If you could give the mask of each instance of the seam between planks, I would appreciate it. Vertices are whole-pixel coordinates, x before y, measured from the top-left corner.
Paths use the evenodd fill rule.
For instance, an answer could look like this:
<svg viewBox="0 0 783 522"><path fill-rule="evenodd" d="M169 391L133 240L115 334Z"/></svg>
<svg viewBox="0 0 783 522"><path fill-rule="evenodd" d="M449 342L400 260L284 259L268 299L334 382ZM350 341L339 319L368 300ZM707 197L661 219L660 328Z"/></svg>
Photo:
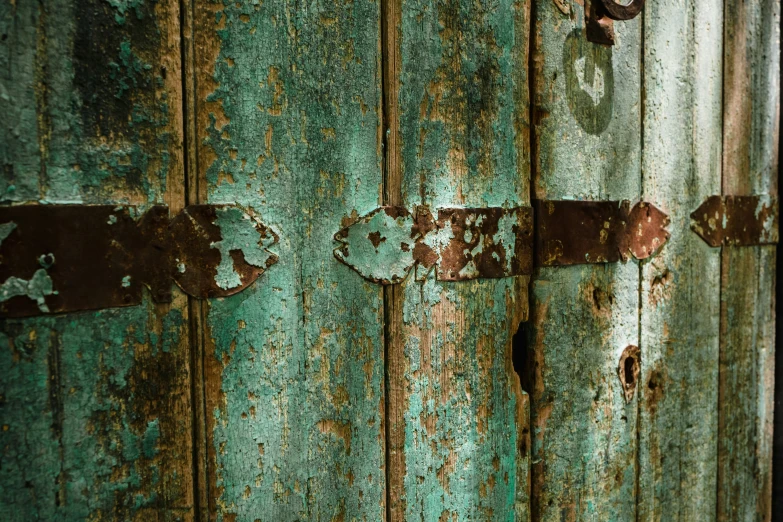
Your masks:
<svg viewBox="0 0 783 522"><path fill-rule="evenodd" d="M538 18L539 0L531 0L529 20L528 49L528 69L527 80L529 92L528 97L529 125L529 197L531 204L536 198L536 186L538 175L539 152L537 144L538 117L536 59L541 50L536 44L536 25ZM533 362L535 358L534 351L529 348L530 341L529 336L533 335L526 324L526 342L528 346L528 351L520 378L523 390L529 394L528 427L530 435L528 466L528 507L530 520L539 520L539 500L534 493L534 486L536 482L534 461L533 442L535 432L533 424L535 403L533 399L537 384L535 380L535 372ZM528 285L528 297L529 303L528 322L530 326L535 319L533 315L535 308L533 304L533 284L540 270L536 269L530 278ZM533 260L537 255L535 241L533 247ZM534 225L538 219L534 214Z"/></svg>
<svg viewBox="0 0 783 522"><path fill-rule="evenodd" d="M192 441L193 514L196 521L205 521L209 519L208 498L206 436L205 414L206 410L206 398L204 392L204 345L203 330L205 325L203 304L192 297L188 297L189 328L188 335L190 370L190 378ZM182 98L183 130L184 135L182 139L185 195L186 205L202 203L200 192L196 121L197 109L197 80L195 70L195 49L194 4L192 0L180 0L180 46Z"/></svg>
<svg viewBox="0 0 783 522"><path fill-rule="evenodd" d="M638 265L637 322L637 345L639 349L639 377L636 383L636 415L634 459L635 466L634 475L634 520L638 522L640 511L639 507L641 478L641 455L640 448L642 425L641 409L642 405L642 397L644 388L641 377L644 373L644 366L647 359L645 355L646 347L643 342L643 320L644 274L643 261L639 261ZM640 14L640 32L641 44L639 50L640 74L640 92L639 131L640 163L639 173L640 179L640 201L645 201L645 168L644 153L645 131L645 118L647 109L646 98L645 47L647 29L646 18L646 8Z"/></svg>
<svg viewBox="0 0 783 522"><path fill-rule="evenodd" d="M381 72L381 95L382 101L381 122L383 205L400 204L402 199L399 141L399 111L398 102L399 68L398 35L400 20L401 0L382 0L380 16ZM385 515L387 522L402 520L404 513L401 503L394 500L402 481L401 468L398 464L403 455L397 455L401 428L395 420L398 416L400 405L394 392L398 389L399 370L403 365L394 363L400 351L395 349L397 340L394 331L402 312L400 294L394 286L383 286L383 384L384 408L382 421L384 425L384 461L386 485L385 490Z"/></svg>

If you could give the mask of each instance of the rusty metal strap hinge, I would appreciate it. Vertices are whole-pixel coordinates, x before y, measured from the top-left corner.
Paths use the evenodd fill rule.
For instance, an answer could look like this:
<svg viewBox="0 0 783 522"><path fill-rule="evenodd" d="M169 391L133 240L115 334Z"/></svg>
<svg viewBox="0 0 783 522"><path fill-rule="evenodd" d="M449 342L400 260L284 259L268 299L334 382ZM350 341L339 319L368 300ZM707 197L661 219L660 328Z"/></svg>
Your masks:
<svg viewBox="0 0 783 522"><path fill-rule="evenodd" d="M148 287L155 302L170 302L172 279L189 295L201 298L231 295L247 287L278 259L266 248L277 242L277 235L248 212L235 206L207 205L190 205L170 220L167 206L155 206L140 215L136 207L107 205L30 205L0 207L0 317L21 317L51 313L127 306L142 303L142 286Z"/></svg>
<svg viewBox="0 0 783 522"><path fill-rule="evenodd" d="M0 318L118 307L140 304L144 287L148 287L155 302L170 302L172 279L187 294L200 298L229 296L252 284L278 257L267 249L278 241L278 236L249 210L230 205L192 205L170 219L167 206L154 206L142 214L133 206L97 205L33 205L0 207ZM422 205L410 212L402 207L381 207L338 231L335 257L369 280L383 284L401 283L413 269L417 281L432 276L443 282L531 275L534 266L545 267L645 259L655 254L668 240L669 217L650 203L640 202L632 207L628 201L535 201L532 207L504 208L441 208L435 213ZM778 200L770 196L711 196L691 216L693 230L712 246L744 246L774 244L778 241Z"/></svg>
<svg viewBox="0 0 783 522"><path fill-rule="evenodd" d="M535 201L533 207L503 208L442 208L437 211L437 219L427 207L416 207L412 213L400 206L381 207L340 230L334 237L341 245L335 249L335 256L370 281L383 284L400 283L413 268L418 281L434 271L436 279L443 281L457 281L481 278L498 278L531 274L534 266L555 266L626 261L632 256L643 260L658 251L668 239L668 216L652 205L641 201L632 207L628 201Z"/></svg>
<svg viewBox="0 0 783 522"><path fill-rule="evenodd" d="M149 289L155 302L170 302L172 279L187 294L200 298L228 296L246 288L278 259L268 249L279 237L248 210L226 205L193 205L171 218L167 206L154 206L141 215L136 207L105 205L35 205L0 207L0 317L19 317L141 304L144 286ZM505 208L440 208L435 214L422 205L411 212L401 207L382 207L346 226L334 236L339 243L334 256L369 280L384 284L401 283L413 268L419 281L431 275L442 281L458 281L481 278L499 278L531 274L534 267L625 261L631 256L641 259L651 256L666 242L668 217L654 206L641 202L632 207L627 201L536 201L533 207Z"/></svg>
<svg viewBox="0 0 783 522"><path fill-rule="evenodd" d="M779 238L778 225L778 199L769 195L746 196L714 196L708 197L691 215L691 228L708 244L713 247L728 246L751 246L776 244Z"/></svg>

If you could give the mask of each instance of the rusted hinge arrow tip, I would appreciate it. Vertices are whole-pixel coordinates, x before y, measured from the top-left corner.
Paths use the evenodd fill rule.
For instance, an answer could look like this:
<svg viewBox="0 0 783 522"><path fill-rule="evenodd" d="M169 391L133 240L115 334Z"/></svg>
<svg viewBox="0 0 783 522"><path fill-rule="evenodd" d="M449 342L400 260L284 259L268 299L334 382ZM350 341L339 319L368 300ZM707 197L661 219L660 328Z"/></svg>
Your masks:
<svg viewBox="0 0 783 522"><path fill-rule="evenodd" d="M420 280L419 267L426 274L433 270L437 279L443 281L457 281L484 278L499 278L531 274L533 269L533 245L537 248L536 265L541 266L555 266L626 261L632 256L638 259L645 259L655 254L670 237L665 228L669 222L668 216L652 205L640 201L632 209L628 201L536 201L533 207L501 208L444 208L437 210L437 220L427 207L417 207L413 213L400 206L381 207L358 219L334 234L339 245L334 251L335 257L367 279L380 284L394 284L403 281L414 267Z"/></svg>
<svg viewBox="0 0 783 522"><path fill-rule="evenodd" d="M536 219L536 242L537 262L538 266L563 266L581 264L625 262L632 257L643 260L655 255L671 237L666 229L670 222L669 216L650 203L640 202L631 207L629 201L604 201L536 200L534 204Z"/></svg>
<svg viewBox="0 0 783 522"><path fill-rule="evenodd" d="M749 196L721 196L715 195L707 198L691 215L691 229L712 247L729 246L751 246L776 244L779 238L778 225L778 203L777 198L765 195Z"/></svg>

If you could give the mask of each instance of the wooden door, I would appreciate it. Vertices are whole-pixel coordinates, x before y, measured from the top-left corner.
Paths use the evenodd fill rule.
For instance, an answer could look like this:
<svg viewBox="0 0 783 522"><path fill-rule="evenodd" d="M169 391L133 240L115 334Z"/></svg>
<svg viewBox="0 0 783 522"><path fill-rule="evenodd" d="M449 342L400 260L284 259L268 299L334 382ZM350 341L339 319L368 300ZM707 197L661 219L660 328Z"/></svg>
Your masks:
<svg viewBox="0 0 783 522"><path fill-rule="evenodd" d="M176 292L170 304L155 305L146 293L141 306L3 320L0 329L0 411L0 517L4 520L92 520L193 519L192 409L188 298ZM174 213L185 205L179 12L175 3L112 3L95 1L5 2L0 6L1 86L0 191L3 204L127 204L136 205L167 204ZM13 262L13 253L3 253L3 263ZM9 281L4 280L3 300L8 299ZM55 259L50 271L60 268Z"/></svg>
<svg viewBox="0 0 783 522"><path fill-rule="evenodd" d="M0 282L0 313L35 299L40 308L33 317L0 319L0 520L440 521L477 520L771 520L775 245L710 247L692 228L692 214L710 195L777 197L780 5L776 0L651 0L636 18L613 21L614 45L591 42L582 0L349 0L9 1L0 4L0 206L123 205L138 213L165 204L171 217L194 205L229 206L245 219L261 221L278 241L262 245L274 257L243 290L205 299L172 283L170 303L145 291L141 304L55 313L45 311L57 294L21 276ZM622 262L542 263L510 275L468 270L452 280L440 273L444 259L407 261L406 252L429 233L418 217L464 208L467 221L560 200L649 202L668 216L668 241L649 258ZM227 225L220 239L235 263L255 239ZM0 222L0 263L21 263L5 250L23 231L12 220ZM362 228L371 247L355 247L346 231ZM43 257L30 268L54 275L58 263ZM179 281L166 265L148 268ZM390 216L377 231L370 216Z"/></svg>

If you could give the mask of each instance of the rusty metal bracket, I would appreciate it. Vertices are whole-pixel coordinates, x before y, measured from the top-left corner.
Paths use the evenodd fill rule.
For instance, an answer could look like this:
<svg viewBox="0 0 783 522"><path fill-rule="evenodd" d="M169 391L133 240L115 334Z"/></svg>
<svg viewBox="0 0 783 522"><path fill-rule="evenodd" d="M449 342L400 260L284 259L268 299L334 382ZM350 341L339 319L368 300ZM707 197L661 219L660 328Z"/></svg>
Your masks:
<svg viewBox="0 0 783 522"><path fill-rule="evenodd" d="M536 218L536 239L537 265L542 266L558 266L626 261L632 256L641 261L655 254L668 240L669 234L666 230L670 220L667 215L649 203L639 202L631 208L629 201L553 201L539 200L534 202Z"/></svg>
<svg viewBox="0 0 783 522"><path fill-rule="evenodd" d="M442 281L459 281L483 278L498 278L532 274L534 264L533 247L537 249L535 265L550 266L626 261L632 256L642 260L656 253L668 239L668 217L652 205L639 202L632 209L628 201L536 201L533 207L501 208L444 208L437 210L437 220L427 207L416 207L412 213L400 206L381 207L355 220L334 235L340 244L334 251L335 257L367 279L380 284L395 284L403 281L414 267L419 280L434 271L436 279Z"/></svg>
<svg viewBox="0 0 783 522"><path fill-rule="evenodd" d="M624 21L632 19L640 13L644 6L644 0L632 0L627 4L620 3L614 0L585 0L585 16L586 38L591 42L610 46L615 44L614 21Z"/></svg>
<svg viewBox="0 0 783 522"><path fill-rule="evenodd" d="M141 215L134 206L96 205L27 205L0 207L0 318L18 317L136 305L142 302L142 287L148 287L155 302L170 302L172 278L188 295L201 298L232 295L249 286L278 258L266 249L277 241L277 236L249 212L234 206L208 205L189 206L171 220L166 206L153 206Z"/></svg>
<svg viewBox="0 0 783 522"><path fill-rule="evenodd" d="M691 215L691 228L708 244L713 247L728 246L750 246L775 244L779 241L778 222L778 199L768 195L745 196L721 196L715 195L707 198Z"/></svg>
<svg viewBox="0 0 783 522"><path fill-rule="evenodd" d="M417 207L413 213L402 207L388 206L379 208L337 232L334 238L341 244L334 251L335 257L369 280L381 284L392 284L402 282L414 266L423 273L420 278L434 269L437 280L457 281L481 278L498 278L530 273L532 266L532 209L528 207L506 209L500 208L446 208L437 210L437 220L426 206Z"/></svg>

